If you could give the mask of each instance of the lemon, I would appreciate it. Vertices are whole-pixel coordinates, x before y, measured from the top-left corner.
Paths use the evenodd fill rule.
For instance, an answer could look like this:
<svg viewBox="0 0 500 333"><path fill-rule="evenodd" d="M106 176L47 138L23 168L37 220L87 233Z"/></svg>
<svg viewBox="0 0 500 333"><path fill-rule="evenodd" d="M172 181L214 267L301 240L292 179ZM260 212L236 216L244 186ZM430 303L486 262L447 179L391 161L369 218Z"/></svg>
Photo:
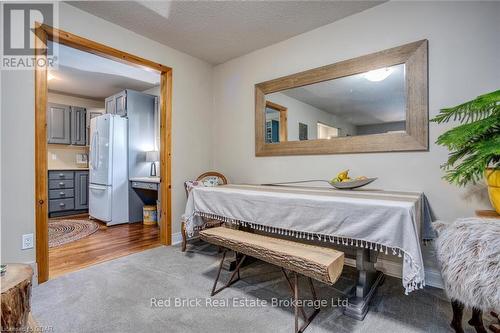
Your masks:
<svg viewBox="0 0 500 333"><path fill-rule="evenodd" d="M341 180L342 181L349 178L348 174L349 172L348 168L347 170L341 171L343 172L338 173L337 178Z"/></svg>

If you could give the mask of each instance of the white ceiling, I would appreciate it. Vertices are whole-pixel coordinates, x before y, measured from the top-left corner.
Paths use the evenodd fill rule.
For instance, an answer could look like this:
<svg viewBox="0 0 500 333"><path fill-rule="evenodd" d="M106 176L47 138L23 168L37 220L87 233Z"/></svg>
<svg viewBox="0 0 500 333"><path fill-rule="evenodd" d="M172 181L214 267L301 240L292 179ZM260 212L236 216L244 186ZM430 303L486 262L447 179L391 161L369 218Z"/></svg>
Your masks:
<svg viewBox="0 0 500 333"><path fill-rule="evenodd" d="M282 91L283 94L319 109L341 117L346 121L354 125L365 125L404 121L406 119L405 102L405 68L402 64L392 66L393 72L384 80L377 82L373 82L366 79L363 74L359 74Z"/></svg>
<svg viewBox="0 0 500 333"><path fill-rule="evenodd" d="M384 1L68 1L71 5L144 36L214 64L219 64L231 59L333 22L382 3Z"/></svg>
<svg viewBox="0 0 500 333"><path fill-rule="evenodd" d="M55 43L49 42L49 48L55 48L54 51L57 56L57 67L50 69L49 73L53 78L48 81L48 87L51 91L55 91L67 94L101 100L118 92L125 89L131 89L141 91L149 89L159 84L160 76L157 72L149 71L125 64L59 44Z"/></svg>

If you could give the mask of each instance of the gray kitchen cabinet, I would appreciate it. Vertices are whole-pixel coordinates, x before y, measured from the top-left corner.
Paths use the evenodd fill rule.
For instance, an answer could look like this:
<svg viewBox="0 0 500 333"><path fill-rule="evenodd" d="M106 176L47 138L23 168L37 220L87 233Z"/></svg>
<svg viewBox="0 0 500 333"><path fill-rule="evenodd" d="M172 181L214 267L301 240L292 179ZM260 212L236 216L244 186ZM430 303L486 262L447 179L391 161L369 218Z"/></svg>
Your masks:
<svg viewBox="0 0 500 333"><path fill-rule="evenodd" d="M127 114L127 89L105 99L105 103L106 113L116 114L122 116L126 116Z"/></svg>
<svg viewBox="0 0 500 333"><path fill-rule="evenodd" d="M74 189L51 189L53 190L49 190L49 199L56 199L73 198L74 196Z"/></svg>
<svg viewBox="0 0 500 333"><path fill-rule="evenodd" d="M114 96L111 96L105 99L105 112L108 113L114 114L115 112L115 103Z"/></svg>
<svg viewBox="0 0 500 333"><path fill-rule="evenodd" d="M49 217L54 217L79 214L88 212L88 198L89 170L66 170L62 171L54 170L50 170L48 175L49 181Z"/></svg>
<svg viewBox="0 0 500 333"><path fill-rule="evenodd" d="M59 171L50 171L49 174L49 180L57 179L62 180L73 180L74 174L73 176L73 171L69 171L61 170Z"/></svg>
<svg viewBox="0 0 500 333"><path fill-rule="evenodd" d="M87 145L86 124L86 108L72 106L71 109L71 144L76 145Z"/></svg>
<svg viewBox="0 0 500 333"><path fill-rule="evenodd" d="M89 171L75 171L75 210L88 209L88 202L89 180Z"/></svg>
<svg viewBox="0 0 500 333"><path fill-rule="evenodd" d="M50 190L55 189L60 189L73 188L74 186L74 182L73 178L69 179L61 180L49 179L49 188Z"/></svg>
<svg viewBox="0 0 500 333"><path fill-rule="evenodd" d="M71 106L52 103L48 103L47 112L47 128L48 144L87 145L86 116L86 109L82 107Z"/></svg>
<svg viewBox="0 0 500 333"><path fill-rule="evenodd" d="M127 114L127 91L125 90L115 95L115 113L118 115L122 116L126 116Z"/></svg>
<svg viewBox="0 0 500 333"><path fill-rule="evenodd" d="M68 198L66 199L59 199L49 200L49 212L53 213L54 212L58 212L69 211L74 210L74 199L72 198Z"/></svg>
<svg viewBox="0 0 500 333"><path fill-rule="evenodd" d="M47 110L47 127L48 143L57 144L70 144L71 142L70 130L71 124L70 119L71 111L69 106L59 104L49 103Z"/></svg>

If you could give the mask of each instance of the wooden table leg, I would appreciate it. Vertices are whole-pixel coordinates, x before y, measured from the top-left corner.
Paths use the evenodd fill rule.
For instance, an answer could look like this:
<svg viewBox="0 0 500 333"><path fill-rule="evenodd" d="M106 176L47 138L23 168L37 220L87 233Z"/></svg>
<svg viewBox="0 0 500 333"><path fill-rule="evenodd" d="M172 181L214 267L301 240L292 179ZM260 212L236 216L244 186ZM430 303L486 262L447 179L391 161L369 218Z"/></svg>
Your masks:
<svg viewBox="0 0 500 333"><path fill-rule="evenodd" d="M368 249L358 249L356 251L356 267L358 271L358 276L356 284L353 289L352 295L348 300L348 306L344 310L344 314L358 320L363 320L368 310L368 306L379 284L383 281L384 275L383 273L376 270L374 266L376 261L376 255Z"/></svg>
<svg viewBox="0 0 500 333"><path fill-rule="evenodd" d="M464 333L464 331L462 325L463 312L464 308L464 304L456 300L452 300L451 305L452 303L453 316L452 321L449 325L454 329L456 333Z"/></svg>
<svg viewBox="0 0 500 333"><path fill-rule="evenodd" d="M469 321L469 325L473 326L475 329L477 333L487 333L487 332L484 326L482 318L482 310L475 308L473 308L472 317Z"/></svg>
<svg viewBox="0 0 500 333"><path fill-rule="evenodd" d="M296 272L294 275L294 304L295 324L295 332L298 333L299 331L299 310L298 301L299 297L298 290L298 275Z"/></svg>
<svg viewBox="0 0 500 333"><path fill-rule="evenodd" d="M186 251L187 243L187 236L185 227L185 223L183 221L181 224L182 246L182 249L181 247L182 252L184 252Z"/></svg>

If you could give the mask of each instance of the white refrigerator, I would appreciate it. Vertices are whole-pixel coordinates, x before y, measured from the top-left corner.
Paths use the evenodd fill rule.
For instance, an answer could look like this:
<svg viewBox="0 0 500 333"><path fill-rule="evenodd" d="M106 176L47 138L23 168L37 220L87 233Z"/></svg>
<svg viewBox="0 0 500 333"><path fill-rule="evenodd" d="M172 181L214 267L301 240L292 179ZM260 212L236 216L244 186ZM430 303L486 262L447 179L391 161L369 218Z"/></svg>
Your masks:
<svg viewBox="0 0 500 333"><path fill-rule="evenodd" d="M129 216L128 201L128 152L127 119L117 115L109 114L105 114L91 119L90 130L89 175L89 214L91 217L102 221L109 225L128 223Z"/></svg>

